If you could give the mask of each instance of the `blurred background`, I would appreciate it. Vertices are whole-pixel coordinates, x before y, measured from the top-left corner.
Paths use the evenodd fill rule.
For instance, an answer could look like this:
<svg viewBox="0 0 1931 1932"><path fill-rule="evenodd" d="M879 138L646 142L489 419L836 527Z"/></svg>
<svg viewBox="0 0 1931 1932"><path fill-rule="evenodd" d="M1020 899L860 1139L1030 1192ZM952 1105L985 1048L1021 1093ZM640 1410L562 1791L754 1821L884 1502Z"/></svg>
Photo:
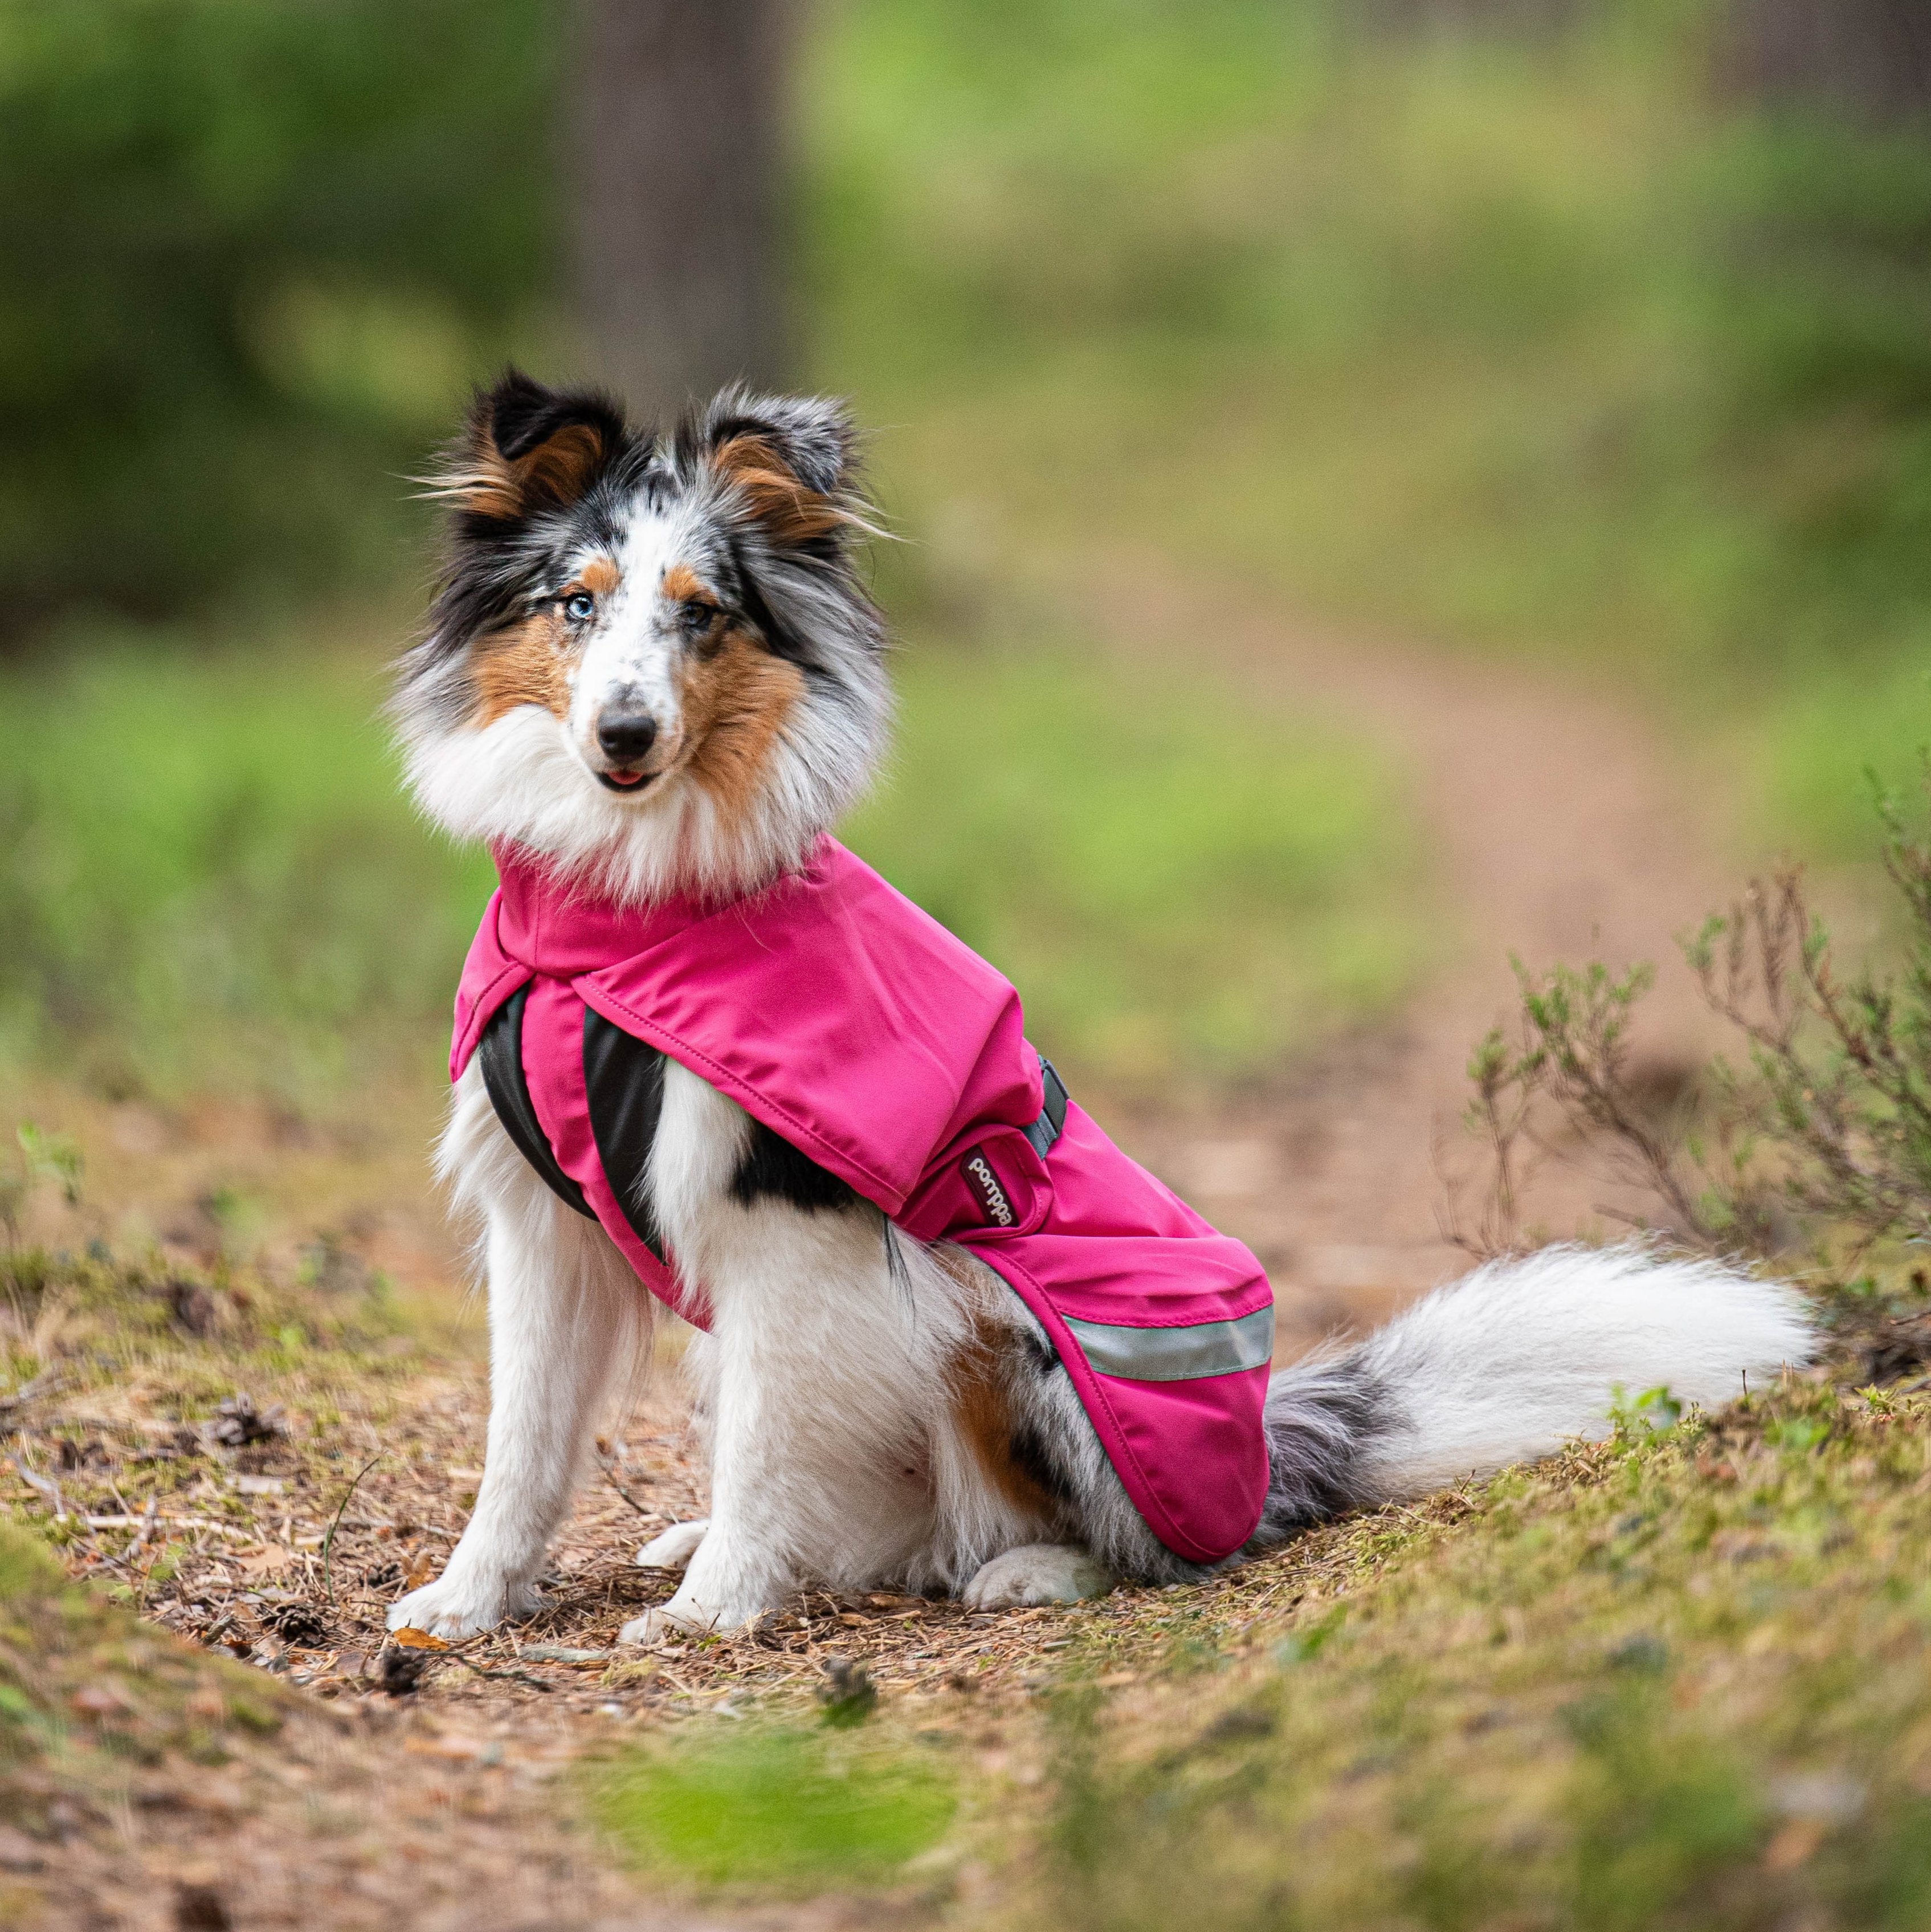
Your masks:
<svg viewBox="0 0 1931 1932"><path fill-rule="evenodd" d="M1441 1144L1470 1043L1507 998L1507 953L1658 956L1747 867L1786 848L1816 862L1855 926L1871 835L1862 771L1907 780L1931 709L1931 18L1915 0L0 0L0 1115L30 1124L13 1197L65 1161L90 1239L340 1254L406 1272L450 1268L423 1179L454 975L490 876L413 818L379 723L385 665L423 606L433 532L410 487L475 382L513 357L545 378L607 380L647 415L737 374L845 394L871 430L871 477L898 541L872 560L900 646L901 754L850 842L1018 982L1037 1037L1144 1156L1258 1247L1315 1327L1439 1271Z"/></svg>

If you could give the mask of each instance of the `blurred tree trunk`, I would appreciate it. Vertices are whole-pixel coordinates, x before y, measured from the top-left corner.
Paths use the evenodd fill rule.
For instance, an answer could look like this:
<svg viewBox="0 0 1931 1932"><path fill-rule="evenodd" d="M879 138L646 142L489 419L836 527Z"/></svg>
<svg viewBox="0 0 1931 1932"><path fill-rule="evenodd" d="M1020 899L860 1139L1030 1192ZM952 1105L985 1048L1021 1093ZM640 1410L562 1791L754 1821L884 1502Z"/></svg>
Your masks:
<svg viewBox="0 0 1931 1932"><path fill-rule="evenodd" d="M601 374L643 417L667 413L738 376L769 383L782 374L787 332L778 236L785 70L790 40L788 0L586 0L573 103L577 162L577 242L580 302Z"/></svg>
<svg viewBox="0 0 1931 1932"><path fill-rule="evenodd" d="M1931 109L1931 0L1733 0L1723 64L1726 80L1743 92L1774 98L1823 99L1882 119L1921 114Z"/></svg>

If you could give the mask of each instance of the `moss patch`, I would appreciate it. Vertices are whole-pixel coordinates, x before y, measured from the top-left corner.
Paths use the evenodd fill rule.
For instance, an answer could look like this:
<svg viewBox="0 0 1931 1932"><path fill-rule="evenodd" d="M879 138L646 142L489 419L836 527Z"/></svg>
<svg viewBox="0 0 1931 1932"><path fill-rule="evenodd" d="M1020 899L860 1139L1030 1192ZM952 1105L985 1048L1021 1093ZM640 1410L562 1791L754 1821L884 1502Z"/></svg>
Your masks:
<svg viewBox="0 0 1931 1932"><path fill-rule="evenodd" d="M1117 1708L1099 1688L1104 1658L1055 1701L1056 1804L1040 1859L1013 1900L1025 1922L1123 1928L1195 1923L1193 1901L1212 1895L1218 1925L1699 1927L1919 1925L1931 1902L1931 1400L1799 1385L1653 1438L1637 1431L1537 1471L1511 1472L1465 1497L1460 1512L1389 1513L1340 1532L1326 1574L1273 1630L1253 1623L1224 1689ZM1199 1647L1210 1668L1226 1649Z"/></svg>
<svg viewBox="0 0 1931 1932"><path fill-rule="evenodd" d="M190 1790L229 1761L236 1741L255 1739L278 1730L292 1703L281 1684L164 1637L85 1586L67 1581L43 1544L19 1526L0 1519L0 1816L7 1828L5 1869L16 1877L0 1898L23 1917L43 1900L39 1874L73 1877L76 1867L114 1852L120 1819L131 1802L172 1782Z"/></svg>

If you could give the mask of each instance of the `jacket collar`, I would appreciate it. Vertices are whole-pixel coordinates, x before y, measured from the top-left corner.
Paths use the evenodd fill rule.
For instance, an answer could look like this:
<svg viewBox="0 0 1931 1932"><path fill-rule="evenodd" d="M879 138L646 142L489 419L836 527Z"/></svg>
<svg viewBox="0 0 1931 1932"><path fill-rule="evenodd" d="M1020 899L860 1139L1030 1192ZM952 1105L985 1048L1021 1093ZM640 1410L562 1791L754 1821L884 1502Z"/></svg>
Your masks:
<svg viewBox="0 0 1931 1932"><path fill-rule="evenodd" d="M682 897L638 907L623 907L559 878L541 857L505 844L492 848L500 881L495 935L503 953L536 974L568 980L634 956L703 916L705 909Z"/></svg>
<svg viewBox="0 0 1931 1932"><path fill-rule="evenodd" d="M752 913L793 883L790 874L753 894L721 898L699 898L681 895L635 907L621 906L558 876L540 856L505 843L491 847L500 882L495 934L502 952L532 972L567 980L601 970L647 950L690 926L736 906ZM824 865L832 842L823 838L805 862L804 874L812 875Z"/></svg>

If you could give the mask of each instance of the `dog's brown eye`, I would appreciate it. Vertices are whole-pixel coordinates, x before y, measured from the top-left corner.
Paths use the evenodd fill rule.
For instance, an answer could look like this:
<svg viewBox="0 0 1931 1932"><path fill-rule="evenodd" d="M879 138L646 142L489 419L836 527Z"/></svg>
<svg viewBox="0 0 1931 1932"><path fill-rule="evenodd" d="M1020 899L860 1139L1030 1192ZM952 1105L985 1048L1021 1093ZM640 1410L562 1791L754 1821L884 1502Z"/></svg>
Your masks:
<svg viewBox="0 0 1931 1932"><path fill-rule="evenodd" d="M692 637L700 636L707 631L718 614L717 606L692 600L681 606L680 620L685 631Z"/></svg>
<svg viewBox="0 0 1931 1932"><path fill-rule="evenodd" d="M595 608L595 598L587 592L578 591L565 598L562 604L565 616L573 622L586 622L594 614Z"/></svg>

